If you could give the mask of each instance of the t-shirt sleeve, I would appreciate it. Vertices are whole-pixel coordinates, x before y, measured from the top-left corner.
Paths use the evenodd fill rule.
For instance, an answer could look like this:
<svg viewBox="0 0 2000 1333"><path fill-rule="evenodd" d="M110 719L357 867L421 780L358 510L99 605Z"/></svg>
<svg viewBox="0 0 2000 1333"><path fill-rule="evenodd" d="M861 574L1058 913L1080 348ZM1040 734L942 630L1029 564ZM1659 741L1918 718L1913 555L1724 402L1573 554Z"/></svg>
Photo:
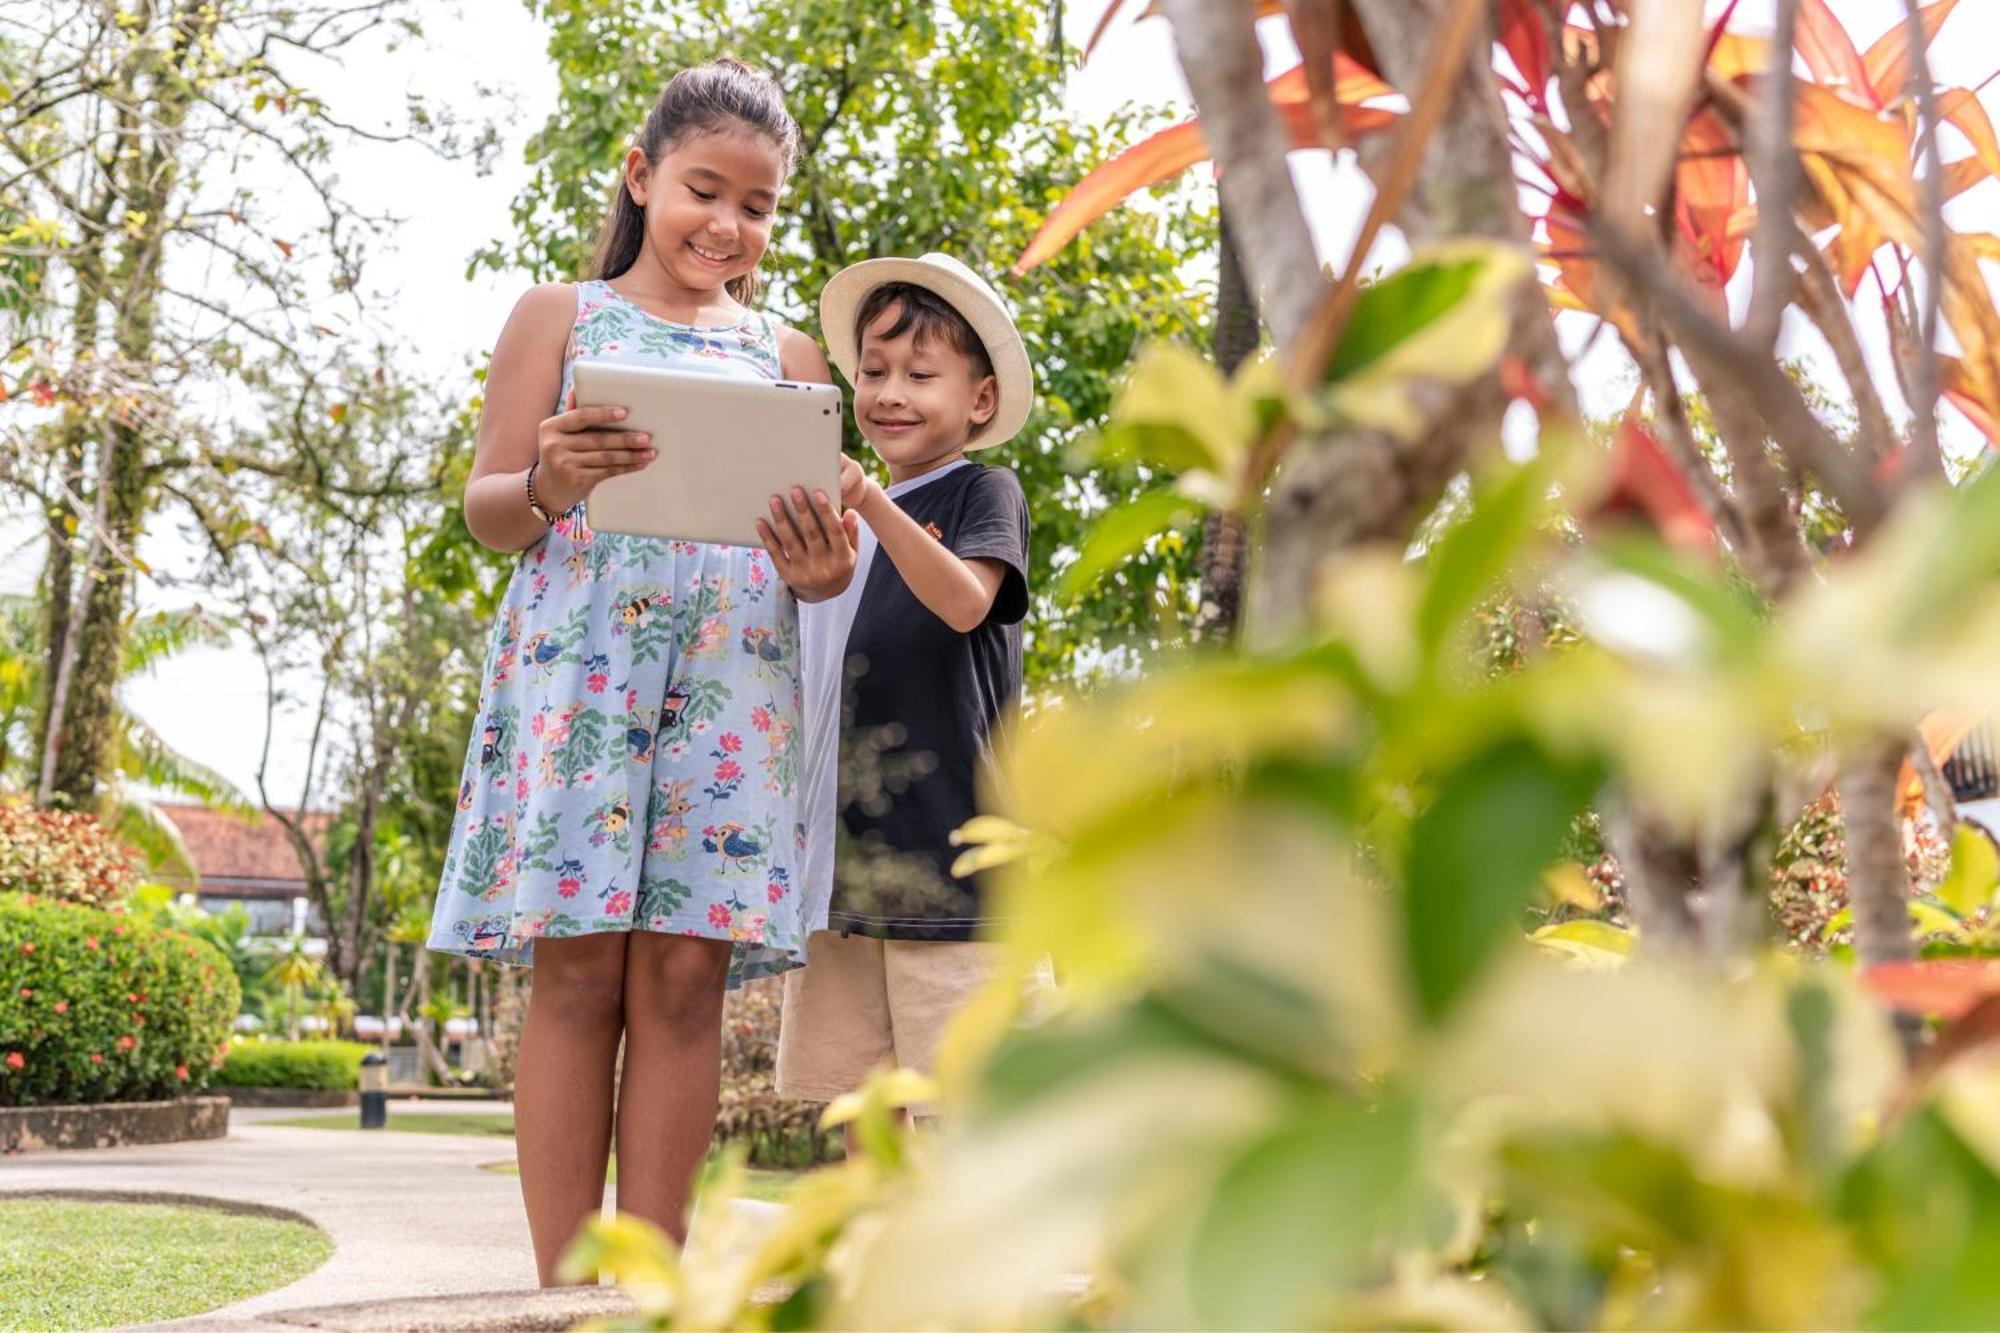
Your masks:
<svg viewBox="0 0 2000 1333"><path fill-rule="evenodd" d="M1008 469L985 467L970 484L951 549L962 559L985 558L1001 563L1005 572L987 619L992 623L1011 624L1024 620L1030 606L1026 583L1030 521L1024 492L1016 476Z"/></svg>

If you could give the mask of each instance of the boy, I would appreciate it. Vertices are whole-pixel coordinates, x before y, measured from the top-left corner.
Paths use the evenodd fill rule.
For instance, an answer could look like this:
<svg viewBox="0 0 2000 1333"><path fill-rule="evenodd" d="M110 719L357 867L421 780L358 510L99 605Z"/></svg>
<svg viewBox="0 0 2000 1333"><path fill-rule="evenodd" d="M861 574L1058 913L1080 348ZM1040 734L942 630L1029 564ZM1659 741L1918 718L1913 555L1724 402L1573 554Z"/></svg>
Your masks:
<svg viewBox="0 0 2000 1333"><path fill-rule="evenodd" d="M950 833L971 817L996 726L1019 710L1029 521L1025 497L1013 473L967 460L966 452L1002 444L1022 429L1033 403L1033 372L1010 315L993 289L955 259L931 255L861 262L833 277L821 298L822 325L832 359L852 384L858 430L889 467L887 491L845 459L840 498L861 520L856 572L844 595L801 609L806 748L802 787L810 829L799 891L812 903L832 894L826 927L808 940L808 967L787 973L776 1079L780 1095L824 1102L854 1089L884 1063L929 1071L939 1035L957 1010L991 975L993 946L974 940L983 919L979 884L952 878ZM843 838L834 857L836 814Z"/></svg>

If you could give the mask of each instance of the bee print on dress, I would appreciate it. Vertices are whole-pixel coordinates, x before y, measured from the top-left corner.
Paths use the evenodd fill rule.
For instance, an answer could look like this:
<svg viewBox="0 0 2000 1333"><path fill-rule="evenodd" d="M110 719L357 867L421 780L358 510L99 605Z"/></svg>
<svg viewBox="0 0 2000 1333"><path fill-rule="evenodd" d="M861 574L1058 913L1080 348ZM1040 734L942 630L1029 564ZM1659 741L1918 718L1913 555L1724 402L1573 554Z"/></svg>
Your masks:
<svg viewBox="0 0 2000 1333"><path fill-rule="evenodd" d="M607 803L591 813L588 821L594 828L588 839L593 847L601 847L609 843L624 851L629 850L630 844L629 821L631 808L626 800L620 798Z"/></svg>

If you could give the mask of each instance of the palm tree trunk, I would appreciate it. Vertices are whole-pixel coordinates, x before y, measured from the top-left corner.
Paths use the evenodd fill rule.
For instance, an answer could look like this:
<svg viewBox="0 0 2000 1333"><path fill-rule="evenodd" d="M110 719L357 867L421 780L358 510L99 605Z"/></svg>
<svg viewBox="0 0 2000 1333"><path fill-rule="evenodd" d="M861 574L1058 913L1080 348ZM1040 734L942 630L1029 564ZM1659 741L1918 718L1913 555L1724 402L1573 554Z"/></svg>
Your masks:
<svg viewBox="0 0 2000 1333"><path fill-rule="evenodd" d="M1234 639L1240 622L1241 595L1249 548L1249 536L1244 518L1237 514L1213 509L1205 520L1202 545L1201 600L1195 627L1197 636L1206 641L1228 642ZM1233 375L1242 362L1255 352L1260 338L1257 306L1247 282L1230 225L1227 208L1221 211L1218 238L1219 276L1212 334L1214 360L1225 375Z"/></svg>

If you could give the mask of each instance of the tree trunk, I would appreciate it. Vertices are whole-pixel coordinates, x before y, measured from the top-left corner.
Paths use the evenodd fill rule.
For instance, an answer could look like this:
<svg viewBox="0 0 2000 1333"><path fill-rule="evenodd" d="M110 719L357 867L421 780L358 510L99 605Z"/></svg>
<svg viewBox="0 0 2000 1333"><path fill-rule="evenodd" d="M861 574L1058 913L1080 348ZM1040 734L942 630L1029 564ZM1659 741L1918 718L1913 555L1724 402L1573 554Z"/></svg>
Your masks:
<svg viewBox="0 0 2000 1333"><path fill-rule="evenodd" d="M397 946L393 940L384 940L384 975L380 1010L383 1024L381 1044L385 1049L392 1044L396 978Z"/></svg>
<svg viewBox="0 0 2000 1333"><path fill-rule="evenodd" d="M1908 743L1901 738L1876 738L1855 745L1843 754L1840 781L1847 856L1847 876L1856 958L1862 971L1879 964L1910 960L1916 956L1916 944L1908 907L1908 881L1896 804L1896 785ZM1899 1013L1894 1020L1907 1052L1914 1051L1921 1029L1913 1015Z"/></svg>
<svg viewBox="0 0 2000 1333"><path fill-rule="evenodd" d="M1861 967L1915 958L1915 942L1908 910L1908 882L1895 803L1896 783L1907 747L1902 738L1876 739L1858 744L1844 754L1840 782L1846 837L1849 902L1853 912L1856 955Z"/></svg>
<svg viewBox="0 0 2000 1333"><path fill-rule="evenodd" d="M1205 520L1202 545L1201 600L1195 627L1197 638L1226 644L1235 638L1240 620L1241 596L1249 549L1247 524L1239 514L1213 509ZM1225 208L1221 214L1218 242L1219 277L1213 328L1213 355L1223 374L1232 376L1243 362L1256 351L1260 338L1257 307L1245 277Z"/></svg>

